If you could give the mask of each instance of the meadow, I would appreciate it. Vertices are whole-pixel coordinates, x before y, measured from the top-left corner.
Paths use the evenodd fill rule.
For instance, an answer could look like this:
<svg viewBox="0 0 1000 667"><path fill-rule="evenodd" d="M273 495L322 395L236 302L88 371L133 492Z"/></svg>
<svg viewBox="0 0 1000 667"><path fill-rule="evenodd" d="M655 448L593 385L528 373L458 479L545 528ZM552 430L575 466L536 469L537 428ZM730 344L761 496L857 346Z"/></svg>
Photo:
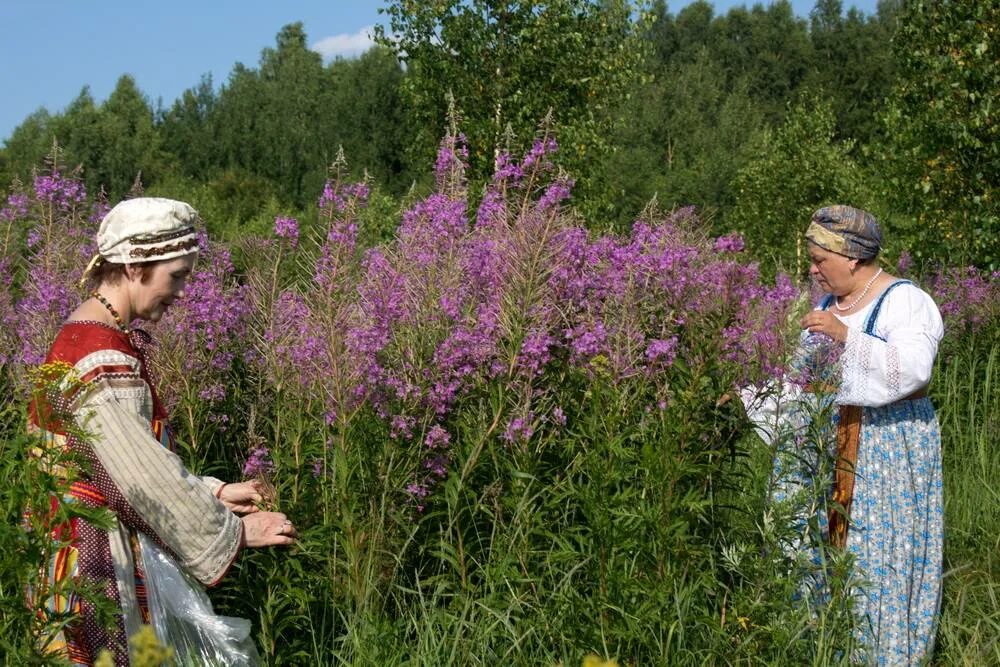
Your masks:
<svg viewBox="0 0 1000 667"><path fill-rule="evenodd" d="M525 155L498 154L492 179L479 191L466 181L467 153L460 136L450 132L440 145L430 194L409 197L400 213L370 206L370 183L350 181L334 169L309 219L278 215L270 235L243 235L224 244L207 236L185 299L151 329L157 342L153 370L189 467L225 479L261 477L274 486L273 506L293 517L302 537L294 548L245 553L212 598L218 612L248 618L266 664L577 665L589 653L630 665L846 665L855 647L851 563L816 540L820 564L788 548L798 534L795 519L817 496L779 504L771 498L773 450L755 436L733 391L784 377L798 317L816 296L799 277L766 271L749 258L741 235L714 236L694 209L642 210L627 233L599 235L572 205L573 180L551 164L557 141L544 134ZM34 443L23 427L36 366L68 311L84 296L75 286L93 250L93 234L109 202L87 194L81 181L54 168L11 192L0 214L1 317L0 496L5 515L0 560L0 646L9 664L37 664L32 635L43 629L20 596L50 546L42 534L22 529L23 510L46 506L61 482L26 455ZM943 431L946 519L944 598L933 665L1000 665L1000 415L1000 308L997 275L962 267L936 267L914 278L935 296L948 327L930 390ZM822 575L831 591L820 605L798 594L801 580ZM829 433L815 428L810 446L822 451Z"/></svg>

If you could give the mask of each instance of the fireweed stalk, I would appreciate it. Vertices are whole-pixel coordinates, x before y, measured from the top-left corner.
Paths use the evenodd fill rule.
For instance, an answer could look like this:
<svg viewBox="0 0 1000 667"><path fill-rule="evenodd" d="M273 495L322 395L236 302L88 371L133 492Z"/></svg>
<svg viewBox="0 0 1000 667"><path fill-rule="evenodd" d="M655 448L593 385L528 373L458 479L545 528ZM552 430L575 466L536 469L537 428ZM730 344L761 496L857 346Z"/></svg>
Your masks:
<svg viewBox="0 0 1000 667"><path fill-rule="evenodd" d="M81 290L76 286L82 271L94 249L93 240L97 219L106 209L106 203L100 199L93 203L88 203L84 186L76 177L63 175L55 168L48 174L35 176L31 187L17 189L7 197L6 205L0 209L0 225L4 226L0 260L3 270L4 295L0 304L0 317L3 321L5 342L0 358L14 374L18 386L24 388L24 367L42 362L47 347L65 318L81 298Z"/></svg>
<svg viewBox="0 0 1000 667"><path fill-rule="evenodd" d="M212 436L225 434L234 418L234 374L245 361L243 351L251 314L251 305L247 287L237 283L230 251L210 241L205 234L198 239L201 248L197 265L185 289L185 298L177 301L157 324L144 324L153 334L156 345L152 369L159 383L160 395L175 424L184 434L183 443L201 468L215 453L204 451Z"/></svg>

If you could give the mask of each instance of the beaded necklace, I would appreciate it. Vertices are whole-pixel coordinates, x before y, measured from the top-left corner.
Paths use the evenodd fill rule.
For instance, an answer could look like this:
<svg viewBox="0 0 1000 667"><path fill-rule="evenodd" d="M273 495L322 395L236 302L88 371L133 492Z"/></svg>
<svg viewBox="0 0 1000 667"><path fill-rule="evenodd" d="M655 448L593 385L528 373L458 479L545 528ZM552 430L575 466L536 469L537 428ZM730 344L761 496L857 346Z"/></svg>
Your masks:
<svg viewBox="0 0 1000 667"><path fill-rule="evenodd" d="M835 299L834 304L837 310L842 312L850 310L860 302L866 295L875 281L883 271L881 267L869 280L864 287L861 293L852 303L847 306L841 306L839 302L839 296Z"/></svg>
<svg viewBox="0 0 1000 667"><path fill-rule="evenodd" d="M119 330L128 335L130 331L127 325L123 321L119 314L109 301L104 298L98 291L94 290L91 294L92 296L105 306L112 316Z"/></svg>

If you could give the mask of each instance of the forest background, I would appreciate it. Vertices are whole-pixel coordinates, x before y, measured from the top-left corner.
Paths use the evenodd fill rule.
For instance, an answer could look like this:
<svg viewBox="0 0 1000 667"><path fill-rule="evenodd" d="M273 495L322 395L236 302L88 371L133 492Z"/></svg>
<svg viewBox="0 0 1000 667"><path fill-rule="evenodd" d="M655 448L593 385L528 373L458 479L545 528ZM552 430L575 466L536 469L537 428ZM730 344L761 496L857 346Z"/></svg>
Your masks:
<svg viewBox="0 0 1000 667"><path fill-rule="evenodd" d="M255 639L268 664L573 664L589 651L634 664L847 664L854 635L847 564L834 555L822 567L841 592L817 610L795 594L796 576L811 568L783 550L796 532L791 516L769 503L771 449L762 447L727 391L775 372L785 351L783 334L809 296L800 233L814 208L843 201L872 210L886 228L885 268L920 281L938 300L948 328L931 390L944 430L947 523L945 599L935 663L1000 664L1000 504L998 303L1000 139L995 110L1000 83L1000 7L994 2L882 2L873 16L820 0L808 17L796 17L787 1L716 13L703 1L671 14L663 2L443 0L435 3L388 2L377 46L355 59L323 64L298 23L282 27L256 67L237 65L220 88L203 79L170 105L154 108L127 75L101 105L85 91L62 113L39 112L25 119L0 150L0 181L4 186L2 381L12 399L3 405L1 482L10 548L0 560L0 648L22 657L32 654L19 592L47 547L17 527L24 506L46 502L55 480L26 473L20 462L32 442L22 434L26 375L66 314L95 223L108 204L138 193L188 200L200 211L211 239L186 301L157 328L158 368L186 461L195 469L227 478L266 476L304 536L295 553L248 553L213 597L219 610L252 619Z"/></svg>

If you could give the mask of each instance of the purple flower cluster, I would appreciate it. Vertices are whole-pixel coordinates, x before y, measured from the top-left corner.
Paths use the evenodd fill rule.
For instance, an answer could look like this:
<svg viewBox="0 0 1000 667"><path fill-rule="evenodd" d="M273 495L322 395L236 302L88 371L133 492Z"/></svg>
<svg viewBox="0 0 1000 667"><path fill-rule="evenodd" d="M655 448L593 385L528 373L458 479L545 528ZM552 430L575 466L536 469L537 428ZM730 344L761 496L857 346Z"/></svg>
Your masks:
<svg viewBox="0 0 1000 667"><path fill-rule="evenodd" d="M737 233L721 236L716 239L714 243L714 248L716 252L723 253L738 253L743 251L745 247L745 243L741 234Z"/></svg>
<svg viewBox="0 0 1000 667"><path fill-rule="evenodd" d="M534 427L533 422L534 418L534 414L530 412L525 415L512 417L506 427L502 437L505 441L511 444L528 441L534 433Z"/></svg>
<svg viewBox="0 0 1000 667"><path fill-rule="evenodd" d="M265 446L261 445L252 448L250 454L245 463L243 469L243 473L244 477L265 477L271 474L275 470L275 465L271 457L270 450Z"/></svg>
<svg viewBox="0 0 1000 667"><path fill-rule="evenodd" d="M275 220L274 227L274 232L277 237L287 239L293 248L297 246L299 237L299 226L298 222L295 218L278 216Z"/></svg>
<svg viewBox="0 0 1000 667"><path fill-rule="evenodd" d="M199 239L201 250L196 269L186 285L184 297L173 304L158 324L151 326L157 341L156 361L161 370L159 391L166 406L171 410L182 400L194 400L194 396L183 396L183 390L196 391L199 400L209 404L222 402L226 396L225 386L234 363L242 356L253 306L246 287L239 285L234 279L234 267L229 249L210 242L202 232Z"/></svg>
<svg viewBox="0 0 1000 667"><path fill-rule="evenodd" d="M930 292L937 303L948 332L954 334L965 332L996 331L1000 324L1000 272L996 271L989 273L970 267L942 269L931 276L927 283Z"/></svg>
<svg viewBox="0 0 1000 667"><path fill-rule="evenodd" d="M76 284L93 249L93 237L96 230L90 210L86 205L86 192L81 180L55 172L37 176L29 189L17 188L6 197L6 204L0 211L0 219L8 226L0 250L3 296L0 300L0 318L4 331L0 336L0 363L9 364L16 381L22 381L25 366L41 362L49 345L64 320L81 299Z"/></svg>
<svg viewBox="0 0 1000 667"><path fill-rule="evenodd" d="M64 178L55 170L51 175L36 176L34 180L34 193L37 201L47 203L62 211L69 211L75 206L82 204L86 199L86 192L82 181L74 178Z"/></svg>
<svg viewBox="0 0 1000 667"><path fill-rule="evenodd" d="M366 207L370 192L368 185L363 182L344 185L331 181L327 181L319 201L320 218L325 224L326 235L321 246L321 254L315 265L313 279L329 297L338 287L347 287L347 282L354 278L351 265L356 262L357 224L355 218L359 209Z"/></svg>

